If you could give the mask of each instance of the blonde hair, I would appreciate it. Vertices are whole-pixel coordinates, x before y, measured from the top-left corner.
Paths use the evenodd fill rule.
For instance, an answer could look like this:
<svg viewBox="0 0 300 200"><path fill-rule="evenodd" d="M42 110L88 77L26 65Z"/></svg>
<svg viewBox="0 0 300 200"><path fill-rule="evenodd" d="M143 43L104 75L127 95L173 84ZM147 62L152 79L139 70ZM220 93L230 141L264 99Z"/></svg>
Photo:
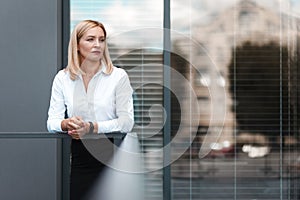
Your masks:
<svg viewBox="0 0 300 200"><path fill-rule="evenodd" d="M66 70L68 70L70 74L70 79L75 80L79 74L84 74L80 67L82 61L81 60L79 55L78 46L80 40L83 35L89 30L95 27L99 27L103 30L105 39L106 39L106 32L105 28L103 24L97 21L91 20L86 20L79 22L75 27L71 35L68 48L68 64L66 68ZM113 70L113 66L109 53L108 49L107 42L105 42L105 49L103 55L103 59L100 61L103 61L106 66L106 74L111 74Z"/></svg>

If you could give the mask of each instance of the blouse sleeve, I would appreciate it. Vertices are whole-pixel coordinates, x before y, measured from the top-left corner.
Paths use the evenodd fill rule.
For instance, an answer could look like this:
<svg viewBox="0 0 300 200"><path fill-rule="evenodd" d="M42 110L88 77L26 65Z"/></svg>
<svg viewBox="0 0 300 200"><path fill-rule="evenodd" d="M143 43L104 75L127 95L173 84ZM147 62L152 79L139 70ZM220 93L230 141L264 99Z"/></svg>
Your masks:
<svg viewBox="0 0 300 200"><path fill-rule="evenodd" d="M59 77L58 74L54 79L52 87L50 102L48 113L47 128L49 132L57 132L62 131L61 126L61 121L64 119L65 115L65 106L63 92L63 86L62 81Z"/></svg>
<svg viewBox="0 0 300 200"><path fill-rule="evenodd" d="M98 133L105 133L119 131L125 133L129 133L132 129L134 124L133 99L132 95L133 93L128 76L125 72L124 75L119 81L116 87L115 96L116 94L116 114L117 118L115 119L105 121L97 122L98 124Z"/></svg>

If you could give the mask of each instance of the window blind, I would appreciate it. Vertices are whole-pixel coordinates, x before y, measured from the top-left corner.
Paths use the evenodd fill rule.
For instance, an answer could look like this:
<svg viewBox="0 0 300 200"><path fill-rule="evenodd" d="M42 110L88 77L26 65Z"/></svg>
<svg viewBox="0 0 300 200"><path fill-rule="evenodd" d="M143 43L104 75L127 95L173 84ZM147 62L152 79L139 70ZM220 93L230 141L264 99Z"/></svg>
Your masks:
<svg viewBox="0 0 300 200"><path fill-rule="evenodd" d="M172 199L181 199L299 199L299 182L297 172L299 153L299 100L296 104L299 93L299 39L297 26L299 19L290 13L279 13L280 5L276 6L277 11L256 1L230 1L226 6L212 6L206 1L189 1L181 3L177 1L171 1L172 6L171 15L172 22L171 26L173 30L183 33L181 37L176 33L172 35L172 42L174 50L181 53L181 59L173 58L172 62L179 69L181 65L187 70L181 71L190 81L197 95L201 109L198 133L189 149L172 165ZM226 114L221 125L217 118L211 117L213 112L222 112L222 108L226 110ZM201 149L206 141L210 141L208 153L199 157ZM178 119L181 114L175 105L172 112L173 118ZM220 93L226 93L225 98L213 101ZM187 137L193 138L191 134L187 133ZM195 47L192 43L199 43ZM212 140L205 140L208 136ZM282 7L287 6L282 2ZM221 102L227 103L220 106Z"/></svg>
<svg viewBox="0 0 300 200"><path fill-rule="evenodd" d="M149 30L149 27L160 29L162 28L163 2L156 0L147 1L129 0L124 1L98 0L70 0L71 25L70 30L80 21L86 19L92 19L97 20L103 23L107 30L108 36L107 40L112 61L115 66L125 69L129 76L130 81L134 91L134 103L135 125L132 131L138 134L144 161L145 171L145 179L144 188L146 199L154 200L163 199L162 182L162 155L154 154L150 153L161 149L163 145L163 136L162 129L164 120L163 101L163 70L162 31Z"/></svg>

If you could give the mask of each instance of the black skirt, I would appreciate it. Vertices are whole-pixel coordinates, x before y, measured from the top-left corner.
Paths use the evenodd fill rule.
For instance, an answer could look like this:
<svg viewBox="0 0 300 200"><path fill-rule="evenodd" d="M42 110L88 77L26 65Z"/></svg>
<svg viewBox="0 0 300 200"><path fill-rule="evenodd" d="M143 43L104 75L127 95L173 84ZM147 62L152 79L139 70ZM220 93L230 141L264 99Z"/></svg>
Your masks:
<svg viewBox="0 0 300 200"><path fill-rule="evenodd" d="M96 184L100 182L101 175L106 167L105 163L108 162L112 155L113 151L112 144L112 140L103 139L91 140L84 140L84 143L80 140L74 140L73 138L71 148L71 165L70 188L70 200L91 200L90 196L93 188L96 188Z"/></svg>

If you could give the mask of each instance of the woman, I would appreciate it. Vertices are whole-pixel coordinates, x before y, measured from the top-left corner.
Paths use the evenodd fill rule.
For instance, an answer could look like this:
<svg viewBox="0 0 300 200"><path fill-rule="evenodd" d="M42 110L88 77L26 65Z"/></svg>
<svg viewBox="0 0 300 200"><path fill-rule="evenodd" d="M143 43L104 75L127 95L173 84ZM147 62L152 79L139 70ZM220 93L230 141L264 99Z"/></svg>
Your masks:
<svg viewBox="0 0 300 200"><path fill-rule="evenodd" d="M68 53L68 64L66 69L59 71L55 77L53 83L49 109L48 114L47 127L49 132L57 132L66 131L72 138L71 188L71 199L83 199L96 180L104 165L92 156L86 149L80 139L86 134L98 134L117 131L124 132L130 132L134 123L133 116L132 89L130 85L129 79L125 71L119 68L114 67L111 61L108 50L106 39L107 35L103 24L92 20L85 20L76 25L70 39Z"/></svg>

